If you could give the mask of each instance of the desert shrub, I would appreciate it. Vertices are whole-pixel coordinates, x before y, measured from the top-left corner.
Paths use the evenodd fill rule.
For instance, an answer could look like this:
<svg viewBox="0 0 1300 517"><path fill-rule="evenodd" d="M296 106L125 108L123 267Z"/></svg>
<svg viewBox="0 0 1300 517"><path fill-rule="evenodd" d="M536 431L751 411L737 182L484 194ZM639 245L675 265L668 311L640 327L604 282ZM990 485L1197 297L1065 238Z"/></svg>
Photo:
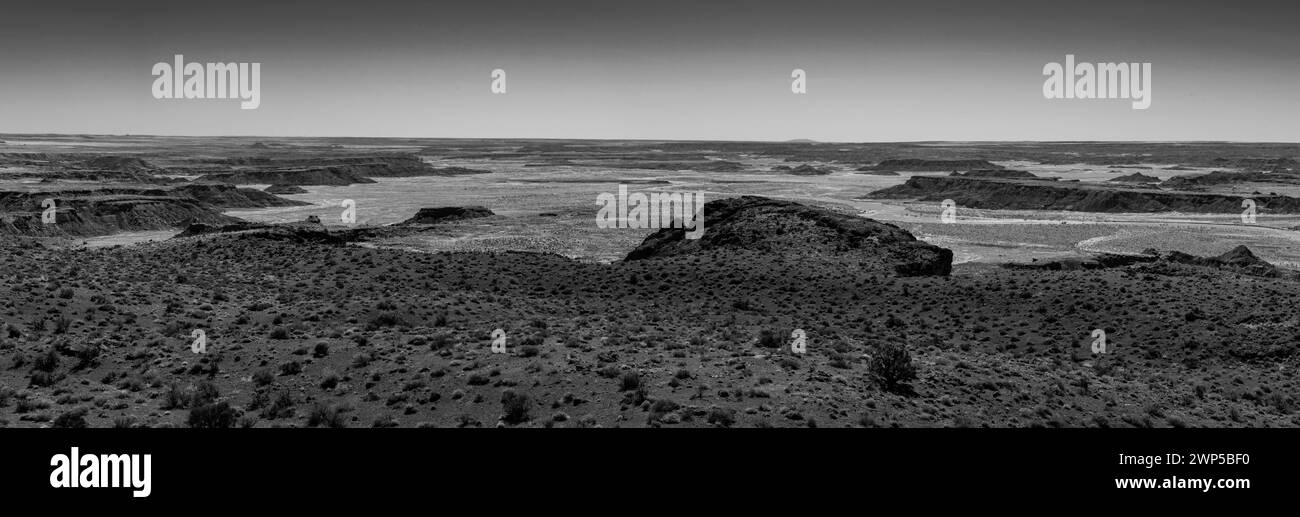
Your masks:
<svg viewBox="0 0 1300 517"><path fill-rule="evenodd" d="M54 332L56 334L65 334L69 329L73 320L61 315L54 320L55 325Z"/></svg>
<svg viewBox="0 0 1300 517"><path fill-rule="evenodd" d="M734 424L735 420L734 410L732 410L715 406L711 408L707 416L707 423L712 424L719 425L723 427L729 427Z"/></svg>
<svg viewBox="0 0 1300 517"><path fill-rule="evenodd" d="M59 355L53 347L49 347L32 361L33 368L37 371L48 372L52 372L58 367L60 360Z"/></svg>
<svg viewBox="0 0 1300 517"><path fill-rule="evenodd" d="M52 428L70 428L79 429L88 427L85 417L87 410L86 408L79 408L61 414L55 418L52 424Z"/></svg>
<svg viewBox="0 0 1300 517"><path fill-rule="evenodd" d="M288 391L283 391L276 397L274 401L261 412L261 417L270 420L289 417L293 415L295 402Z"/></svg>
<svg viewBox="0 0 1300 517"><path fill-rule="evenodd" d="M252 379L256 386L261 387L269 385L274 382L274 375L269 369L260 369L253 374Z"/></svg>
<svg viewBox="0 0 1300 517"><path fill-rule="evenodd" d="M516 424L524 422L530 419L530 411L532 407L532 399L526 394L521 394L512 389L508 389L502 392L501 401L504 412L504 421L511 424Z"/></svg>
<svg viewBox="0 0 1300 517"><path fill-rule="evenodd" d="M451 344L450 336L444 333L438 333L440 334L435 334L429 337L428 342L429 346L432 351L437 351L449 347Z"/></svg>
<svg viewBox="0 0 1300 517"><path fill-rule="evenodd" d="M384 327L407 326L404 320L399 316L393 313L382 313L374 318L368 323L367 327L369 330L373 330Z"/></svg>
<svg viewBox="0 0 1300 517"><path fill-rule="evenodd" d="M48 387L53 385L62 380L62 376L49 372L36 370L31 373L30 380L30 385L36 387Z"/></svg>
<svg viewBox="0 0 1300 517"><path fill-rule="evenodd" d="M534 345L525 345L521 347L521 356L527 358L534 357L539 355L540 351L538 347Z"/></svg>
<svg viewBox="0 0 1300 517"><path fill-rule="evenodd" d="M309 414L307 422L307 427L319 427L342 428L346 427L346 422L339 407L318 403L312 408Z"/></svg>
<svg viewBox="0 0 1300 517"><path fill-rule="evenodd" d="M898 342L884 342L877 345L868 366L870 375L885 391L896 392L904 391L909 381L914 380L917 376L917 369L905 344Z"/></svg>
<svg viewBox="0 0 1300 517"><path fill-rule="evenodd" d="M164 393L161 407L165 410L183 408L189 406L190 396L179 384L174 383L169 386L168 391Z"/></svg>
<svg viewBox="0 0 1300 517"><path fill-rule="evenodd" d="M278 327L273 329L269 337L276 340L284 340L290 338L290 334L288 329L284 327Z"/></svg>
<svg viewBox="0 0 1300 517"><path fill-rule="evenodd" d="M302 365L296 361L289 361L280 365L280 375L284 376L295 375L302 372Z"/></svg>
<svg viewBox="0 0 1300 517"><path fill-rule="evenodd" d="M83 344L73 348L73 353L78 361L73 370L79 370L93 367L99 364L99 358L101 354L101 350L98 346L90 344Z"/></svg>
<svg viewBox="0 0 1300 517"><path fill-rule="evenodd" d="M780 337L776 333L769 329L765 329L760 332L757 345L763 348L778 348L782 345Z"/></svg>
<svg viewBox="0 0 1300 517"><path fill-rule="evenodd" d="M329 344L321 342L315 345L313 349L313 357L318 358L323 358L329 355Z"/></svg>
<svg viewBox="0 0 1300 517"><path fill-rule="evenodd" d="M213 383L206 381L202 381L196 385L194 390L189 399L189 405L193 407L208 405L213 403L219 398L220 394L218 389Z"/></svg>
<svg viewBox="0 0 1300 517"><path fill-rule="evenodd" d="M634 371L623 373L620 380L620 391L631 391L636 390L642 386L642 381L639 374Z"/></svg>
<svg viewBox="0 0 1300 517"><path fill-rule="evenodd" d="M198 406L191 410L187 419L187 424L193 428L229 428L234 426L237 418L236 412L228 402L222 402Z"/></svg>

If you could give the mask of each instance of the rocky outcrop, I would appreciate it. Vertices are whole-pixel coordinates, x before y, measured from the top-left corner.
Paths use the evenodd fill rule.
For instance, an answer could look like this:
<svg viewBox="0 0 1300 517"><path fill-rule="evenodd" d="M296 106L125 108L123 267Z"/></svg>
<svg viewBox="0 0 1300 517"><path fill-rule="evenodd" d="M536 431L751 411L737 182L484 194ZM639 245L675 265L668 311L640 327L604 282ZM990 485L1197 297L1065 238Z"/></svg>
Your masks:
<svg viewBox="0 0 1300 517"><path fill-rule="evenodd" d="M1104 185L1033 180L994 178L972 178L957 176L914 176L903 184L873 192L862 198L885 199L911 199L936 203L952 198L959 206L981 209L1049 210L1122 213L1186 212L1191 213L1240 213L1243 198L1239 196L1117 187ZM1300 213L1300 199L1277 195L1254 195L1258 212L1287 213Z"/></svg>
<svg viewBox="0 0 1300 517"><path fill-rule="evenodd" d="M218 160L211 163L241 168L236 170L206 174L197 181L237 184L310 185L327 185L340 186L363 183L374 183L374 178L438 176L453 176L490 173L492 171L460 167L434 167L416 155L399 154L393 155L289 159L275 159L263 157L241 157Z"/></svg>
<svg viewBox="0 0 1300 517"><path fill-rule="evenodd" d="M445 207L421 208L414 217L397 224L402 225L425 225L485 217L495 215L491 210L480 206L472 206L468 207Z"/></svg>
<svg viewBox="0 0 1300 517"><path fill-rule="evenodd" d="M1139 172L1136 172L1132 174L1113 178L1107 181L1126 183L1158 183L1162 181L1157 177L1145 175Z"/></svg>
<svg viewBox="0 0 1300 517"><path fill-rule="evenodd" d="M1119 268L1137 265L1141 266L1143 272L1158 273L1177 273L1169 269L1170 264L1177 264L1233 271L1245 275L1273 278L1296 278L1298 273L1279 268L1259 258L1246 246L1240 245L1218 256L1202 257L1178 251L1170 251L1164 252L1153 249L1144 250L1141 254L1122 254L1102 253L1089 258L1075 258L1029 263L1004 263L1003 268L1023 270L1049 270L1053 271L1103 269Z"/></svg>
<svg viewBox="0 0 1300 517"><path fill-rule="evenodd" d="M170 189L110 188L84 190L0 192L0 233L35 236L100 236L125 231L163 230L195 223L218 224L233 224L241 220L220 214L221 210L237 208L257 208L306 205L302 202L289 200L259 191L224 185L187 185ZM55 201L55 223L43 224L42 219L47 199Z"/></svg>
<svg viewBox="0 0 1300 517"><path fill-rule="evenodd" d="M1162 188L1196 190L1218 185L1230 185L1246 183L1271 183L1300 184L1300 174L1284 173L1214 171L1209 173L1196 175L1182 175L1172 177L1162 183Z"/></svg>
<svg viewBox="0 0 1300 517"><path fill-rule="evenodd" d="M303 194L308 193L308 191L296 185L271 185L262 191L270 194L281 195Z"/></svg>
<svg viewBox="0 0 1300 517"><path fill-rule="evenodd" d="M938 160L910 158L906 159L890 159L884 160L871 167L871 170L890 171L931 172L981 169L999 169L1004 168L985 160Z"/></svg>
<svg viewBox="0 0 1300 517"><path fill-rule="evenodd" d="M90 198L57 199L54 223L42 223L42 209L26 212L12 212L0 213L0 233L30 236L73 236L82 237L108 235L124 231L162 230L197 222L209 224L231 224L241 220L220 213L193 199L170 196L107 195Z"/></svg>
<svg viewBox="0 0 1300 517"><path fill-rule="evenodd" d="M953 172L949 176L957 176L977 178L1035 178L1039 177L1028 171L1021 170L1001 169L977 169L964 172Z"/></svg>
<svg viewBox="0 0 1300 517"><path fill-rule="evenodd" d="M833 174L834 170L826 167L817 167L805 164L783 171L789 174L804 176L816 176Z"/></svg>
<svg viewBox="0 0 1300 517"><path fill-rule="evenodd" d="M704 232L698 239L686 239L686 230L679 228L661 229L648 236L625 260L642 260L711 252L748 251L770 256L852 259L861 267L903 275L946 275L951 271L952 251L920 241L906 231L894 225L788 201L752 196L709 201L703 208Z"/></svg>
<svg viewBox="0 0 1300 517"><path fill-rule="evenodd" d="M297 169L261 169L232 172L206 174L195 180L196 183L219 183L239 185L256 184L289 185L314 185L343 186L366 183L375 183L374 180L355 174L350 167L314 167Z"/></svg>
<svg viewBox="0 0 1300 517"><path fill-rule="evenodd" d="M175 194L191 197L213 208L232 209L301 206L311 205L310 203L282 198L267 192L249 188L239 188L228 185L196 184L187 184L170 190Z"/></svg>

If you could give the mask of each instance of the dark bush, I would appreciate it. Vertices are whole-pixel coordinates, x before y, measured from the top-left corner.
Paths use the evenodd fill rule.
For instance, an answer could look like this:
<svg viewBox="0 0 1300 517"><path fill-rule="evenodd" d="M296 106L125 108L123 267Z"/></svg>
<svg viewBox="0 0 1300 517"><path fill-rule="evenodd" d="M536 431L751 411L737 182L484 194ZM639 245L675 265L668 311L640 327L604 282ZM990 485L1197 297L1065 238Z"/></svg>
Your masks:
<svg viewBox="0 0 1300 517"><path fill-rule="evenodd" d="M191 410L186 423L193 428L229 428L234 426L237 418L236 412L228 402L222 402L198 406Z"/></svg>
<svg viewBox="0 0 1300 517"><path fill-rule="evenodd" d="M905 344L898 342L884 342L876 346L868 366L869 372L872 377L885 391L894 392L901 392L906 391L908 381L916 379L917 369Z"/></svg>
<svg viewBox="0 0 1300 517"><path fill-rule="evenodd" d="M504 421L511 424L517 424L530 420L529 414L532 407L532 400L527 394L520 394L511 389L507 389L502 393L501 402L505 413L504 417Z"/></svg>

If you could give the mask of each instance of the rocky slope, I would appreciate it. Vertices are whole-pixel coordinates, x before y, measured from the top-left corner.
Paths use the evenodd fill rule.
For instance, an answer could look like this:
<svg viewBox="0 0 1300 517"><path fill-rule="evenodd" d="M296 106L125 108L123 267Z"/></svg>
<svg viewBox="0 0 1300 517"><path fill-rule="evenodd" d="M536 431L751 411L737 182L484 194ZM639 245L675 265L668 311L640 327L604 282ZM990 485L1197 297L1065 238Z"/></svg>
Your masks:
<svg viewBox="0 0 1300 517"><path fill-rule="evenodd" d="M685 239L686 230L678 228L661 229L648 236L625 260L642 260L673 256L703 254L724 250L729 251L743 250L762 254L795 257L850 259L857 261L860 268L905 275L946 275L951 271L952 251L919 241L908 232L893 225L787 201L754 196L745 196L708 202L704 207L704 232L699 239Z"/></svg>
<svg viewBox="0 0 1300 517"><path fill-rule="evenodd" d="M1095 212L1135 213L1176 211L1192 213L1241 213L1242 197L1217 194L1136 189L1064 182L987 178L915 176L903 184L873 192L862 198L891 199L912 199L937 203L952 198L959 206L983 209L1057 210ZM1287 213L1300 213L1300 199L1277 195L1252 196L1260 212Z"/></svg>
<svg viewBox="0 0 1300 517"><path fill-rule="evenodd" d="M75 236L80 237L108 235L122 231L162 230L195 223L220 224L236 223L238 219L220 214L221 210L237 208L256 208L305 205L306 203L284 199L264 192L225 185L195 185L188 184L172 189L150 189L126 187L83 190L0 192L0 234L39 236ZM49 225L42 222L45 199L53 199L55 206L55 221Z"/></svg>

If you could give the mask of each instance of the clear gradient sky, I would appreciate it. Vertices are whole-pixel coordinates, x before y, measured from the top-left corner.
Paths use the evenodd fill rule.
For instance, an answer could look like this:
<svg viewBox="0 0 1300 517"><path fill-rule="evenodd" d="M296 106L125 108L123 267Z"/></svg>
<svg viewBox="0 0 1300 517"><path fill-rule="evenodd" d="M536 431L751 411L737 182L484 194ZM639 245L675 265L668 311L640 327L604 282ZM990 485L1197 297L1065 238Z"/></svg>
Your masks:
<svg viewBox="0 0 1300 517"><path fill-rule="evenodd" d="M213 1L87 2L7 0L0 15L0 132L112 134L774 140L803 138L830 141L991 140L1216 140L1300 142L1300 2L927 0L895 1L527 1L505 0L394 2L388 0L288 2ZM1143 111L1117 100L1069 101L1043 99L1043 65L1069 52L1082 61L1152 62L1154 79L1151 108ZM241 111L236 100L154 100L152 65L180 53L188 60L262 62L261 108ZM796 67L808 71L808 94L790 93L790 71ZM508 94L494 95L488 90L494 68L507 70Z"/></svg>

